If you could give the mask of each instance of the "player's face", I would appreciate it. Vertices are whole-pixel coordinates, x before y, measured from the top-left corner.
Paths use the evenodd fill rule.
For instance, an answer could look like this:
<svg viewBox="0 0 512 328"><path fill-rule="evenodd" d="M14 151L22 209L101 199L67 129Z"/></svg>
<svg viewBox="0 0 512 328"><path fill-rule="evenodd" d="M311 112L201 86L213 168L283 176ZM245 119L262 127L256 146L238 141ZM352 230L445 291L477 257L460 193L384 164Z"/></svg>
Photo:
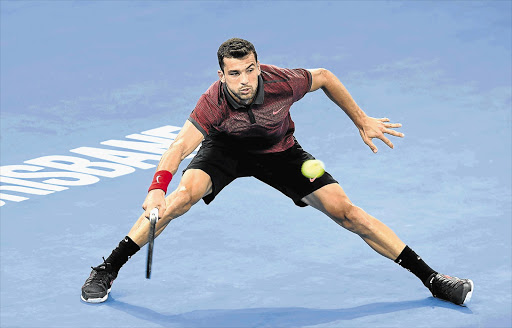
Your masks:
<svg viewBox="0 0 512 328"><path fill-rule="evenodd" d="M224 72L219 70L218 72L221 82L226 83L228 91L238 103L245 105L250 104L254 99L258 86L258 77L260 73L260 69L259 62L256 61L253 52L245 57L241 58L224 58Z"/></svg>

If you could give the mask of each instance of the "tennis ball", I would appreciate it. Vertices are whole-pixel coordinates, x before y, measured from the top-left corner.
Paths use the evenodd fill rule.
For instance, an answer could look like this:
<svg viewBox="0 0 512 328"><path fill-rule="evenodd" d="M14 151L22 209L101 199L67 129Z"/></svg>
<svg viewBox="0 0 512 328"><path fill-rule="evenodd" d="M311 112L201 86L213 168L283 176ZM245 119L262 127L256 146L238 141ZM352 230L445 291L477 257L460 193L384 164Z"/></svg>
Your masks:
<svg viewBox="0 0 512 328"><path fill-rule="evenodd" d="M301 171L304 176L311 179L317 178L321 177L324 173L325 171L325 167L323 162L319 160L314 159L312 160L307 160L302 164Z"/></svg>

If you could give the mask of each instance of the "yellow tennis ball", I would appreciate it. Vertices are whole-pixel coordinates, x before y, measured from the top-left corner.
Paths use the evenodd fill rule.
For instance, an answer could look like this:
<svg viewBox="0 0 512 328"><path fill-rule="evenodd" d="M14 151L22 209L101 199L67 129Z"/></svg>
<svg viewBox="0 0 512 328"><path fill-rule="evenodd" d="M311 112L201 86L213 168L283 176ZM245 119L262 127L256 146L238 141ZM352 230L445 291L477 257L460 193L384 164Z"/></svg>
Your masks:
<svg viewBox="0 0 512 328"><path fill-rule="evenodd" d="M319 160L314 159L312 160L307 160L302 164L301 171L304 176L311 179L317 178L321 177L324 173L325 171L325 167L323 162Z"/></svg>

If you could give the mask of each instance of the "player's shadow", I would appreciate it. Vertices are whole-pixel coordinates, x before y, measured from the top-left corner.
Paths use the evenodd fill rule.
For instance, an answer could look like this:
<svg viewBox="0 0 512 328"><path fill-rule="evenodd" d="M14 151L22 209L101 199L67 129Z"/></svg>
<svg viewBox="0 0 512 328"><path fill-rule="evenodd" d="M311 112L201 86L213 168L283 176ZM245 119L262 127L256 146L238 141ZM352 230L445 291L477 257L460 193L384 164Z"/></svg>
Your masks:
<svg viewBox="0 0 512 328"><path fill-rule="evenodd" d="M105 304L113 308L124 312L137 318L151 322L166 327L219 327L227 328L232 327L293 327L323 324L341 320L350 320L368 316L402 311L416 308L429 307L439 307L448 308L468 315L474 313L468 308L455 305L435 299L431 297L425 299L397 302L386 302L374 303L343 309L313 309L296 307L286 308L259 308L224 310L200 310L179 314L163 314L142 306L125 303L111 297Z"/></svg>

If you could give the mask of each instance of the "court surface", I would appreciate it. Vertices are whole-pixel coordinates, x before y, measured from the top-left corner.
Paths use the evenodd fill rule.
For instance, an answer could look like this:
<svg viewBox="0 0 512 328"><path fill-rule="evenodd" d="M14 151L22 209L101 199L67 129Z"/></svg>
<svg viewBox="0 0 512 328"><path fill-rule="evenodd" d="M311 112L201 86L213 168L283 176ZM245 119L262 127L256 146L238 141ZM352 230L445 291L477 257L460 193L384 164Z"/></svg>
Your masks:
<svg viewBox="0 0 512 328"><path fill-rule="evenodd" d="M511 198L511 5L509 1L383 2L167 2L1 1L1 226L0 327L512 327ZM155 243L152 279L145 280L146 247L122 268L107 302L97 305L80 302L80 289L92 267L100 263L126 234L138 216L160 154L186 120L202 92L217 79L217 47L233 35L253 41L261 62L284 67L327 68L337 75L368 115L403 123L404 139L394 139L393 151L377 140L378 154L373 154L361 140L351 120L320 91L309 94L291 108L298 139L305 149L324 162L354 203L387 224L437 271L475 281L473 300L465 308L434 299L417 278L391 261L377 255L364 242L312 208L298 208L283 195L251 178L239 179L225 189L211 205L197 204L189 213L171 223ZM178 173L169 188L175 188L182 173Z"/></svg>

